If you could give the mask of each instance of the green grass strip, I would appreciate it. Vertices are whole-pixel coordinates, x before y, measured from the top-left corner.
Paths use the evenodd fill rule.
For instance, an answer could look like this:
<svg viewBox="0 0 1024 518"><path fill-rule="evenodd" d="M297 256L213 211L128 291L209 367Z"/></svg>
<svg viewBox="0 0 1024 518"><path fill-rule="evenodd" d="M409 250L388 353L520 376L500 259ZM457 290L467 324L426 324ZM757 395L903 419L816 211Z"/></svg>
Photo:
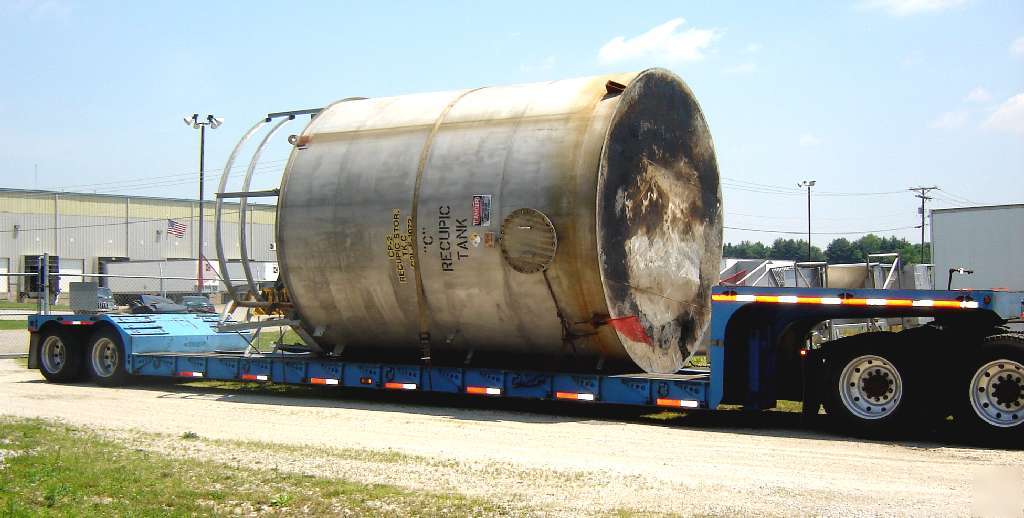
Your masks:
<svg viewBox="0 0 1024 518"><path fill-rule="evenodd" d="M239 468L206 461L170 459L142 450L128 448L92 432L48 421L0 417L0 516L196 516L245 515L306 516L310 515L403 516L432 516L447 515L470 516L519 514L485 501L458 495L411 491L387 485L364 484L253 468ZM181 436L183 443L194 439ZM251 462L259 463L258 455Z"/></svg>

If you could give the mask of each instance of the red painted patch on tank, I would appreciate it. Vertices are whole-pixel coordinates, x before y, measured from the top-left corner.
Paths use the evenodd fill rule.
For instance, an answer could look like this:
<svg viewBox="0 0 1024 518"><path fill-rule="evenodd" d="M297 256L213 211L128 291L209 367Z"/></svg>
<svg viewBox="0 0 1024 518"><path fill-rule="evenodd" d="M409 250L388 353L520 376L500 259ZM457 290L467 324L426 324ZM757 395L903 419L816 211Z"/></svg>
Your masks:
<svg viewBox="0 0 1024 518"><path fill-rule="evenodd" d="M616 331L626 338L632 341L645 343L651 346L652 342L651 338L647 333L637 316L628 316L626 317L613 318L608 321Z"/></svg>

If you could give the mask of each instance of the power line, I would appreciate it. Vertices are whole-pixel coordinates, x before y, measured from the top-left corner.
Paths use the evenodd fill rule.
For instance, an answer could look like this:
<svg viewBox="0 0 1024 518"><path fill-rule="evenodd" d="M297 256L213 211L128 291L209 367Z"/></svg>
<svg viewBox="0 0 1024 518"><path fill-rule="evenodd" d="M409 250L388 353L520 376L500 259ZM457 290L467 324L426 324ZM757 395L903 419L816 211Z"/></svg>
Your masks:
<svg viewBox="0 0 1024 518"><path fill-rule="evenodd" d="M29 232L34 232L60 230L117 226L172 220L197 220L200 216L194 215L192 216L168 217L139 219L128 221L121 221L114 223L104 223L77 225L51 227L27 229L0 230L0 233ZM239 210L222 212L223 215L239 214Z"/></svg>
<svg viewBox="0 0 1024 518"><path fill-rule="evenodd" d="M856 220L862 221L869 218L887 218L901 216L906 216L906 212L899 212L895 213L891 213L871 215L865 215L838 217L828 217L816 216L815 220L843 221ZM798 220L803 221L806 217L788 216L776 216L753 214L734 212L726 212L725 216L730 217L734 216L743 217L747 217L763 219L784 220Z"/></svg>
<svg viewBox="0 0 1024 518"><path fill-rule="evenodd" d="M194 171L186 173L177 173L155 176L137 177L129 179L115 180L109 180L101 182L66 185L41 190L56 191L66 191L75 188L85 188L100 187L110 185L124 186L124 185L137 183L146 184L150 183L154 180L167 181L165 179L191 177L197 173ZM287 162L287 158L282 159L268 160L258 162L257 169L269 167L273 164L279 164L283 162ZM240 164L232 167L232 172L238 172L246 169L249 166ZM210 173L222 172L214 176L218 177L222 175L223 168L206 171Z"/></svg>
<svg viewBox="0 0 1024 518"><path fill-rule="evenodd" d="M881 232L888 232L905 230L918 228L913 226L896 227L892 228L857 231L829 232L812 232L812 235L837 235L860 234L865 234ZM733 230L780 234L807 235L807 231L793 231L785 230L763 229L738 227L726 226L722 227L726 229Z"/></svg>
<svg viewBox="0 0 1024 518"><path fill-rule="evenodd" d="M111 194L134 190L143 190L180 185L184 179L161 180L155 181L149 178L138 180L139 184L130 183L126 185L122 182L113 182L109 185L116 185L116 187L105 189L104 188L102 194ZM51 190L43 192L22 193L23 197L48 197L57 194L75 194L88 195L97 193L93 193L78 191ZM280 171L280 164L268 164L270 165L259 166L254 169L254 175L260 175ZM208 175L205 179L205 183L210 183L217 182L222 175ZM96 185L108 185L106 184L93 184ZM187 176L193 176L193 173Z"/></svg>

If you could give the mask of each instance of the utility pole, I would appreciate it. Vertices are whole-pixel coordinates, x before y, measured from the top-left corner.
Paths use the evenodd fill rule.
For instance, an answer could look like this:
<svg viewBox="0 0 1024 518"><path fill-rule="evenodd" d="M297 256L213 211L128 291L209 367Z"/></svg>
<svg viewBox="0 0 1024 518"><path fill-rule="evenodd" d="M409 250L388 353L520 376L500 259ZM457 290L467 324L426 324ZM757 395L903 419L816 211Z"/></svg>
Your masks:
<svg viewBox="0 0 1024 518"><path fill-rule="evenodd" d="M921 264L927 264L925 250L925 226L926 212L925 207L926 201L933 199L932 197L927 196L928 192L938 189L937 185L929 187L918 187L910 188L907 190L919 193L914 196L921 199L921 205L919 211L921 218L921 225L920 223L921 235L920 243L921 251Z"/></svg>
<svg viewBox="0 0 1024 518"><path fill-rule="evenodd" d="M807 228L808 226L807 235L807 262L812 262L811 227L811 188L816 184L816 180L806 180L797 184L798 187L807 187Z"/></svg>
<svg viewBox="0 0 1024 518"><path fill-rule="evenodd" d="M196 113L190 116L183 117L185 124L200 130L199 163L199 192L198 251L198 269L197 276L199 294L203 293L205 288L204 281L204 228L205 224L204 215L204 175L205 133L207 125L212 129L216 129L223 123L223 119L208 114L202 121Z"/></svg>

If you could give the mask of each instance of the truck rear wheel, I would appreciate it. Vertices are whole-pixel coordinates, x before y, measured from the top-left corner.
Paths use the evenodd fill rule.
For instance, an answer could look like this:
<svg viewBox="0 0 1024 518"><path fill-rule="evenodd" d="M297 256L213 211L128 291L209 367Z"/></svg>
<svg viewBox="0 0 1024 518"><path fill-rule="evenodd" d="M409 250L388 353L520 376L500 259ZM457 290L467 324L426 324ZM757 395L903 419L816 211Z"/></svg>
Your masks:
<svg viewBox="0 0 1024 518"><path fill-rule="evenodd" d="M867 333L838 341L826 346L826 372L823 402L832 423L840 432L871 436L882 436L904 432L908 427L914 405L914 391L918 390L909 361L905 359L899 346L900 341L894 333Z"/></svg>
<svg viewBox="0 0 1024 518"><path fill-rule="evenodd" d="M81 346L75 339L74 335L59 327L51 327L40 332L38 355L38 362L40 373L50 382L67 382L76 381L81 378L83 371L81 363Z"/></svg>
<svg viewBox="0 0 1024 518"><path fill-rule="evenodd" d="M113 328L101 328L94 333L89 343L87 355L91 377L98 384L104 386L116 386L126 384L130 379L130 375L127 371L125 354L123 344L119 335Z"/></svg>
<svg viewBox="0 0 1024 518"><path fill-rule="evenodd" d="M1002 334L988 337L980 351L970 364L965 376L968 382L966 393L959 392L960 408L956 418L973 438L1001 443L1013 437L1018 441L1018 447L1024 447L1024 360L1024 336L1017 334Z"/></svg>

